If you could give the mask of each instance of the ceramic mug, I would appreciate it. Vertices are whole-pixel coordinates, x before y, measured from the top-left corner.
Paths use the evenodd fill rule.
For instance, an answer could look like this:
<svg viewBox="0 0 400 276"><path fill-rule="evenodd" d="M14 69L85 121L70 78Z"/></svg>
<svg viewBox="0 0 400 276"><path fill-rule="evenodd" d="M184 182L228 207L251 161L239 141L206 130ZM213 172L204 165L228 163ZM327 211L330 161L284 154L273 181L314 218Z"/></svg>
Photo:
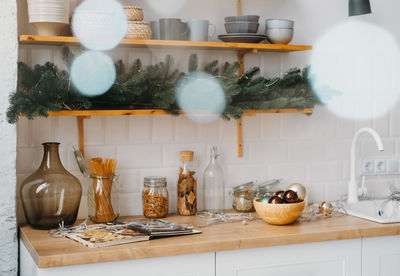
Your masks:
<svg viewBox="0 0 400 276"><path fill-rule="evenodd" d="M154 39L159 40L160 38L160 26L158 21L152 21L151 20L150 25L152 32L152 39Z"/></svg>
<svg viewBox="0 0 400 276"><path fill-rule="evenodd" d="M208 20L192 20L188 21L188 27L190 32L189 39L191 41L208 41L208 38L214 36L216 29L215 25L211 24L210 24ZM210 35L210 27L213 27L211 28L212 30Z"/></svg>
<svg viewBox="0 0 400 276"><path fill-rule="evenodd" d="M160 37L161 40L187 40L189 32L187 23L182 22L180 19L174 18L162 18L164 19L159 19Z"/></svg>

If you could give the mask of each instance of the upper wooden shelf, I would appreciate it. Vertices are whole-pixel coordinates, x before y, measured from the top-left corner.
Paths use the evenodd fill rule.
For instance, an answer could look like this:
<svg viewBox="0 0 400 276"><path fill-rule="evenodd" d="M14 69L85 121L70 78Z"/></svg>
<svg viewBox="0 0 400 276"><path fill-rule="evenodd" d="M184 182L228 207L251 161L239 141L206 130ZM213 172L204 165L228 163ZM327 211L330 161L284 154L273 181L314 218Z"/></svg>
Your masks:
<svg viewBox="0 0 400 276"><path fill-rule="evenodd" d="M148 110L142 109L144 110L65 110L57 112L48 112L49 117L50 116L100 116L127 115L166 115L170 114L163 110L153 109L146 109ZM259 110L248 110L244 111L244 116L253 116L257 114L268 113L293 113L312 114L312 108L308 108L303 110L293 109L281 109ZM179 112L183 114L183 110Z"/></svg>
<svg viewBox="0 0 400 276"><path fill-rule="evenodd" d="M136 47L142 47L156 48L171 47L175 48L179 47L192 49L235 50L244 50L270 52L286 52L312 50L312 46L304 45L284 45L276 44L254 43L230 43L222 42L200 41L201 42L193 41L158 40L146 40L124 39L120 42L121 46ZM47 45L78 45L79 41L76 37L54 36L23 35L22 35L19 38L20 44Z"/></svg>

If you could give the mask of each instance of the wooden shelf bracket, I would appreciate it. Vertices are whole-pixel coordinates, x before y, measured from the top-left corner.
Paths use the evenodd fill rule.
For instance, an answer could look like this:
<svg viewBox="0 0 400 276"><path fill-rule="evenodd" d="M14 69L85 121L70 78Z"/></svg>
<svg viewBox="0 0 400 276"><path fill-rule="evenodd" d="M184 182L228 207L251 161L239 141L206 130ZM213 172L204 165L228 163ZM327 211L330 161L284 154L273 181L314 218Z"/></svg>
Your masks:
<svg viewBox="0 0 400 276"><path fill-rule="evenodd" d="M84 119L89 119L92 117L88 116L77 116L78 132L78 143L79 149L83 156L85 155L84 146Z"/></svg>

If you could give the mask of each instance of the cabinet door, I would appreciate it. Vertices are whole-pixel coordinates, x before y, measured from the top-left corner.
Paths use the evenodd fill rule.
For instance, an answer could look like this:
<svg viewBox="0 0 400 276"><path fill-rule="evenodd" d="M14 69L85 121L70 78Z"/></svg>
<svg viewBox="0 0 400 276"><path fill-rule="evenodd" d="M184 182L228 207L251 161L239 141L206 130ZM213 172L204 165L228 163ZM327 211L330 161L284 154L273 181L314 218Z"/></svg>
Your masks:
<svg viewBox="0 0 400 276"><path fill-rule="evenodd" d="M388 236L384 237L366 238L362 240L362 266L363 276L400 276L400 236Z"/></svg>
<svg viewBox="0 0 400 276"><path fill-rule="evenodd" d="M215 253L210 253L185 255L166 257L141 259L137 260L119 261L102 263L79 265L68 266L49 268L38 268L22 242L20 242L21 247L20 252L20 276L69 276L74 275L103 276L115 276L119 275L134 276L215 276Z"/></svg>
<svg viewBox="0 0 400 276"><path fill-rule="evenodd" d="M295 275L304 276L361 276L361 239L355 239L353 240L347 240L326 242L312 243L294 245L269 247L221 252L217 252L216 259L216 276L291 276Z"/></svg>

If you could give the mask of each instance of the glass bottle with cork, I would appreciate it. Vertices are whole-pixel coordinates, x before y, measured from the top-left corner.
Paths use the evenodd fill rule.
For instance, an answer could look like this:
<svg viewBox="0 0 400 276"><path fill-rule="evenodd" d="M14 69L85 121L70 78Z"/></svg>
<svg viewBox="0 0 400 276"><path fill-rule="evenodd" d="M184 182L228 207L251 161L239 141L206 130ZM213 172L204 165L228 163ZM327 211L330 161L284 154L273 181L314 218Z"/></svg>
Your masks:
<svg viewBox="0 0 400 276"><path fill-rule="evenodd" d="M177 188L178 204L178 213L181 215L195 215L197 210L197 182L194 176L196 172L192 169L193 163L194 151L181 151L180 153L181 165L179 171L179 176Z"/></svg>
<svg viewBox="0 0 400 276"><path fill-rule="evenodd" d="M203 177L203 189L204 203L203 201L204 210L218 212L222 211L224 208L224 200L225 196L224 187L224 176L223 171L217 161L219 155L217 151L217 147L212 147L210 154L210 162L204 172Z"/></svg>

